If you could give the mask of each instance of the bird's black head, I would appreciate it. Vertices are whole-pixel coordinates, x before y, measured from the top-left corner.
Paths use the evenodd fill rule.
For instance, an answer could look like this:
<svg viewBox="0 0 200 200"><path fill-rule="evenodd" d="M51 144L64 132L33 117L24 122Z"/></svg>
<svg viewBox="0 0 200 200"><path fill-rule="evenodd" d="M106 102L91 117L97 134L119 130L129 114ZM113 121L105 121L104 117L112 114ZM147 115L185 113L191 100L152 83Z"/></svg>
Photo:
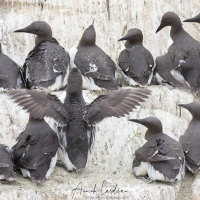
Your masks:
<svg viewBox="0 0 200 200"><path fill-rule="evenodd" d="M186 109L191 113L194 119L199 119L200 121L200 103L196 102L191 102L193 103L185 104L179 104L178 106Z"/></svg>
<svg viewBox="0 0 200 200"><path fill-rule="evenodd" d="M37 35L35 43L37 44L43 40L51 39L52 37L52 30L48 23L47 23L44 21L36 21L32 23L28 26L22 29L20 29L13 32L20 32L29 33Z"/></svg>
<svg viewBox="0 0 200 200"><path fill-rule="evenodd" d="M162 128L162 124L160 120L158 118L154 117L146 117L148 118L138 119L131 119L129 120L140 124L141 124L146 127L148 128L147 133L146 131L145 138L146 140L150 140L153 135L159 134L163 132Z"/></svg>
<svg viewBox="0 0 200 200"><path fill-rule="evenodd" d="M125 36L118 40L118 41L127 40L129 43L134 44L138 44L138 43L142 44L143 40L143 35L141 30L136 28L132 28L134 29L129 29L127 34Z"/></svg>
<svg viewBox="0 0 200 200"><path fill-rule="evenodd" d="M79 43L80 46L90 46L95 45L96 39L96 33L94 27L94 20L93 22L83 33Z"/></svg>
<svg viewBox="0 0 200 200"><path fill-rule="evenodd" d="M172 12L166 12L163 16L161 20L161 22L157 30L156 29L156 33L160 31L163 28L167 26L171 26L182 27L181 21L179 17L176 13Z"/></svg>

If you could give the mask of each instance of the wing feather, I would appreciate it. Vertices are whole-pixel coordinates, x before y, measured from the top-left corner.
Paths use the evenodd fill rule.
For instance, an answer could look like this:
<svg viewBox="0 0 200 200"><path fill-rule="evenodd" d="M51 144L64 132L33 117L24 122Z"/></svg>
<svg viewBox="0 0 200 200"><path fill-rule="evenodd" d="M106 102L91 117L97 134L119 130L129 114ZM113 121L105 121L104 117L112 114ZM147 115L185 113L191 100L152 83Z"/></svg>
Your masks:
<svg viewBox="0 0 200 200"><path fill-rule="evenodd" d="M150 90L139 88L141 89L122 89L108 93L107 95L101 95L95 99L92 103L87 106L86 109L85 118L89 124L92 124L100 122L102 120L107 117L113 117L111 116L119 117L123 116L127 114L140 105L140 103L145 101L146 98L151 94Z"/></svg>
<svg viewBox="0 0 200 200"><path fill-rule="evenodd" d="M29 112L31 117L38 119L41 119L45 117L45 116L54 118L55 120L64 122L65 124L69 120L69 116L67 111L66 111L65 107L55 95L48 94L46 93L33 90L29 90L19 89L21 90L16 90L9 92L9 96L24 109L28 112Z"/></svg>

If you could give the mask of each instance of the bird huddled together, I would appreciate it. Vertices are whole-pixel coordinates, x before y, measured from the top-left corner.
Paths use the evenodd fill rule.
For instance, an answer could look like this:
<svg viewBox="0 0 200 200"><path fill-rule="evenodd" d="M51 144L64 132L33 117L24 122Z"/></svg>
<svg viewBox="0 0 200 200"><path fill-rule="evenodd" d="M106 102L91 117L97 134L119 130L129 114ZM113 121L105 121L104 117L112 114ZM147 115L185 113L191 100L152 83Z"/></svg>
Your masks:
<svg viewBox="0 0 200 200"><path fill-rule="evenodd" d="M167 26L171 26L170 35L173 41L166 54L158 57L154 60L152 54L143 45L143 35L141 30L137 28L130 29L119 41L126 40L124 49L119 55L117 68L115 63L96 43L96 34L93 22L83 33L79 42L72 47L68 53L52 35L51 27L45 21L35 21L28 26L15 32L31 33L36 35L34 48L28 55L22 68L0 51L0 86L3 91L7 91L11 99L29 113L29 120L25 128L17 138L17 142L11 149L4 144L0 144L0 180L12 181L16 179L15 169L20 170L23 176L31 178L33 182L40 183L48 179L54 170L56 164L61 166L69 172L76 171L82 171L86 166L89 152L95 139L95 126L104 119L113 116L118 118L128 114L148 99L152 92L148 87L151 83L153 77L157 78L158 83L165 84L197 94L200 92L200 43L196 40L183 29L180 18L174 12L168 12L163 15L156 33ZM147 181L159 181L174 182L183 178L185 173L185 167L194 174L200 169L200 154L197 150L200 143L200 137L198 133L200 125L200 103L193 102L189 104L180 104L179 106L188 110L192 114L192 119L187 129L178 142L163 132L162 123L158 118L151 116L141 119L129 119L148 128L145 134L146 143L135 151L135 156L132 167L132 171L137 177ZM106 94L100 95L89 104L85 102L82 92L83 88L94 91L104 90ZM65 102L61 102L57 96L46 92L66 90ZM121 87L118 81L117 70L121 73L124 80L129 87ZM195 17L184 21L200 23L200 14ZM55 126L51 127L45 120L46 116L52 119Z"/></svg>

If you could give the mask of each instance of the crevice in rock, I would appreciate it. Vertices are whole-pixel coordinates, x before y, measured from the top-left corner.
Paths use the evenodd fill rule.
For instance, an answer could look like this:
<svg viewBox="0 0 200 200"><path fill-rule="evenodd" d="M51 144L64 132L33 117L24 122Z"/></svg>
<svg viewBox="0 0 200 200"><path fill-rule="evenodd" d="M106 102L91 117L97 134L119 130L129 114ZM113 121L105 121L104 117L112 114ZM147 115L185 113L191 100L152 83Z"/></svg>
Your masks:
<svg viewBox="0 0 200 200"><path fill-rule="evenodd" d="M110 19L110 0L106 0L106 4L108 16L109 21Z"/></svg>
<svg viewBox="0 0 200 200"><path fill-rule="evenodd" d="M192 195L192 184L194 180L194 175L187 171L186 172L185 177L181 182L181 184L178 194L176 198L176 200L187 200L191 199Z"/></svg>

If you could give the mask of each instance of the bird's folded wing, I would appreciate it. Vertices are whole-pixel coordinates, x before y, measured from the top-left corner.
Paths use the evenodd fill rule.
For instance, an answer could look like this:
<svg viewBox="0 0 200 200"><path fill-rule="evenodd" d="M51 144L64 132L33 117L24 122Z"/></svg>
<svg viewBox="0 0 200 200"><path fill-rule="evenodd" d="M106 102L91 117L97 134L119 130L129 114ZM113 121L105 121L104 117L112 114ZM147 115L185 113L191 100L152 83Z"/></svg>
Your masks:
<svg viewBox="0 0 200 200"><path fill-rule="evenodd" d="M94 72L88 72L87 75L88 75L94 79L105 80L115 80L115 78L105 74L103 74L97 71L92 71Z"/></svg>
<svg viewBox="0 0 200 200"><path fill-rule="evenodd" d="M151 91L146 89L141 88L139 89L122 89L108 93L107 95L101 95L95 99L92 103L89 104L86 108L85 118L88 123L91 124L97 123L104 119L104 118L109 117L115 116L116 117L120 117L125 115L132 111L137 105L138 107L142 101L143 103L147 97L151 94Z"/></svg>
<svg viewBox="0 0 200 200"><path fill-rule="evenodd" d="M185 60L187 56L187 52L182 49L181 46L179 49L177 46L173 45L171 45L169 49L167 54L163 56L156 58L156 70L161 77L166 81L171 83L177 87L188 89L188 88L187 84L180 81L174 77L171 73L171 71L176 69L178 68L180 64L180 60Z"/></svg>
<svg viewBox="0 0 200 200"><path fill-rule="evenodd" d="M118 63L119 61L119 66L125 74L129 69L129 58L130 54L128 50L126 49L122 51L119 56Z"/></svg>
<svg viewBox="0 0 200 200"><path fill-rule="evenodd" d="M152 54L146 49L144 49L144 53L146 60L147 64L152 67L154 66L154 60Z"/></svg>
<svg viewBox="0 0 200 200"><path fill-rule="evenodd" d="M20 89L22 90L16 90L9 92L9 96L24 109L28 112L30 113L30 117L37 119L41 119L45 117L45 116L54 118L57 121L67 123L67 122L69 118L68 113L65 108L63 104L60 101L55 95L47 94L46 93L32 90L26 90Z"/></svg>
<svg viewBox="0 0 200 200"><path fill-rule="evenodd" d="M42 153L45 154L51 154L51 153L55 154L57 152L58 146L59 145L58 142L58 136L55 134L51 134L53 133L49 134L44 138L44 141L42 147Z"/></svg>
<svg viewBox="0 0 200 200"><path fill-rule="evenodd" d="M155 153L155 154L149 157L148 160L150 162L156 162L160 161L173 160L177 158L171 157L157 153Z"/></svg>

